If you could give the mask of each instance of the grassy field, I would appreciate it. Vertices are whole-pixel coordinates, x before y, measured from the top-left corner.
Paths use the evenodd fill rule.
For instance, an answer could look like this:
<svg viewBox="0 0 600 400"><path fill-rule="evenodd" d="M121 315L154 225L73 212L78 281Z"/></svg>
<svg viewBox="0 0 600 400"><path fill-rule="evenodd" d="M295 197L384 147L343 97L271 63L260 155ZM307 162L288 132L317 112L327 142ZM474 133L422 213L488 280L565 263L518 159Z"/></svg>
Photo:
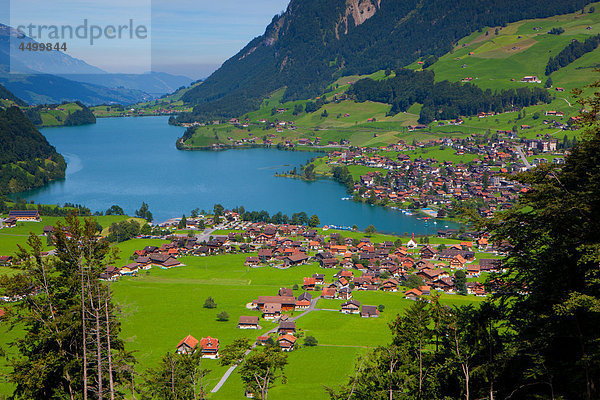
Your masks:
<svg viewBox="0 0 600 400"><path fill-rule="evenodd" d="M198 338L209 335L218 338L223 346L239 336L254 339L262 332L275 327L273 323L261 320L262 331L235 329L240 315L260 315L257 311L246 310L245 305L260 295L275 295L280 287L291 287L302 282L302 277L324 272L327 280L331 281L336 270L324 270L313 264L282 270L267 268L248 269L242 265L246 255L226 255L213 257L185 257L180 260L187 266L166 270L154 269L137 277L127 278L112 284L116 299L121 305L124 313L123 334L129 349L134 350L142 369L155 365L165 352L172 351L179 340L190 333ZM386 325L411 302L402 298L402 293L356 292L355 298L366 304L383 304L387 307L379 319L363 319L357 316L343 315L336 311L314 311L296 322L305 334L315 336L323 347L298 349L290 354L289 383L273 391L271 397L280 400L291 393L304 394L305 398L324 399L328 397L319 384L332 385L342 382L353 367L352 361L366 348L384 344L392 338ZM238 376L234 374L219 392L210 397L216 399L243 398L243 390ZM210 390L225 370L210 359L204 365L211 370L206 382ZM449 304L481 301L474 297L444 296L444 302ZM342 300L321 300L317 307L339 309ZM206 309L202 307L207 296L212 296L218 305L217 309ZM228 322L218 322L215 315L224 310L231 316ZM329 367L321 366L323 357L328 357ZM331 372L324 377L325 368L331 368ZM389 238L383 235L372 240Z"/></svg>
<svg viewBox="0 0 600 400"><path fill-rule="evenodd" d="M16 227L0 229L0 255L13 255L17 248L17 244L24 244L31 232L37 235L42 235L44 226L49 225L54 226L60 220L64 222L64 218L58 217L43 216L41 222L18 222ZM132 218L125 216L97 216L96 219L103 228L103 234L108 234L107 228L113 223ZM144 221L138 218L133 218L139 222ZM46 240L42 238L42 243L46 245Z"/></svg>
<svg viewBox="0 0 600 400"><path fill-rule="evenodd" d="M63 126L66 119L69 115L74 112L82 109L82 107L75 103L65 103L67 104L62 104L55 107L44 107L40 112L41 119L42 117L43 126L47 127L58 126Z"/></svg>
<svg viewBox="0 0 600 400"><path fill-rule="evenodd" d="M240 337L253 339L277 325L261 319L262 330L237 330L236 325L240 315L259 315L258 311L246 310L246 304L261 295L276 295L279 288L302 284L302 277L324 272L326 281L333 281L334 269L324 270L314 263L282 270L266 267L249 269L243 265L246 254L206 257L184 257L180 259L185 266L165 270L157 268L141 273L136 277L125 277L111 284L115 298L122 310L122 335L128 349L134 351L139 362L138 371L154 366L166 352L171 352L179 341L189 333L199 338L209 335L218 338L223 346ZM354 360L368 348L387 343L391 337L387 324L410 303L400 292L395 293L373 292L355 292L355 298L364 304L385 305L385 311L377 319L363 319L355 315L343 315L336 311L314 311L297 321L297 327L306 335L315 335L320 345L314 348L302 348L290 353L287 371L289 383L272 389L269 396L274 399L293 398L327 399L323 386L334 386L344 382L354 367ZM45 225L54 224L58 218L44 217L43 223L22 223L0 240L3 249L10 249L24 241L29 231L39 234ZM148 239L134 239L117 245L121 259L117 264L126 265L133 251L149 245L160 245L165 241ZM210 395L211 399L243 398L243 388L238 374L234 373L220 391ZM204 383L211 390L226 370L213 360L207 360L202 365L211 370ZM15 350L8 348L8 344L23 333L19 329L7 333L6 326L1 326L0 346L13 355ZM443 295L443 301L448 304L480 302L480 298ZM317 307L338 310L342 300L320 300ZM371 242L394 241L397 237L389 235L373 234ZM216 309L206 309L202 306L207 296L212 296L218 305ZM216 321L216 314L225 310L231 317L225 322ZM99 217L100 224L105 225L125 217ZM340 231L344 236L360 238L364 235L359 232ZM0 381L0 393L10 393L11 386ZM0 268L0 274L15 273L9 268ZM327 235L334 230L318 231ZM457 241L439 239L446 243ZM303 290L297 290L294 294L299 295Z"/></svg>
<svg viewBox="0 0 600 400"><path fill-rule="evenodd" d="M556 55L574 39L581 41L600 32L600 13L577 13L541 19L525 20L510 24L505 27L493 27L473 34L461 40L451 53L445 55L432 67L436 74L436 80L458 81L466 77L474 77L473 83L484 88L497 89L524 86L519 81L524 75L536 75L545 81L545 68L549 57ZM555 86L560 86L569 90L590 82L590 76L577 68L576 62L551 75ZM600 53L597 49L579 60L581 65L597 64L600 60ZM550 29L561 27L566 31L560 35L552 35L547 33ZM598 2L591 5L598 8Z"/></svg>

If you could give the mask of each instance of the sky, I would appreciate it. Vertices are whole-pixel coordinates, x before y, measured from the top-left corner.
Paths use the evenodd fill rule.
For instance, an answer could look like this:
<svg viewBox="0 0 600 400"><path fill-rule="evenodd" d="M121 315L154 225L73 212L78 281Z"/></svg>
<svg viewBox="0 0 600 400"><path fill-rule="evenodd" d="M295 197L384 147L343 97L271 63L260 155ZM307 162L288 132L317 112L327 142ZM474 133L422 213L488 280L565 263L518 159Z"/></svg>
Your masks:
<svg viewBox="0 0 600 400"><path fill-rule="evenodd" d="M170 0L0 0L0 22L10 26L41 43L67 43L67 55L78 58L105 71L125 73L164 72L187 76L195 80L207 77L225 61L236 53L252 39L262 34L274 15L285 10L290 0Z"/></svg>

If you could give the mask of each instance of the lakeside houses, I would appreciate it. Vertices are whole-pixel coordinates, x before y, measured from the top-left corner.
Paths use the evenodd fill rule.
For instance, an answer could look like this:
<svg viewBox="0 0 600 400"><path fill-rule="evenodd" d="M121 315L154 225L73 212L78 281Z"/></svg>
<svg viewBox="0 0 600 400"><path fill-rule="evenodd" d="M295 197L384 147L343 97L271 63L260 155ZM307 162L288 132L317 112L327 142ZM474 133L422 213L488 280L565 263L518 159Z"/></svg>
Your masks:
<svg viewBox="0 0 600 400"><path fill-rule="evenodd" d="M478 211L481 216L491 216L495 211L509 209L526 187L507 178L507 175L526 170L516 146L522 146L531 152L530 156L543 153L555 153L559 151L558 140L548 135L534 139L512 139L513 132L498 131L489 138L485 138L479 135L472 135L464 139L443 138L425 143L417 143L417 147L428 148L438 147L452 150L458 155L473 155L473 161L468 163L456 163L452 161L441 161L433 158L411 157L406 151L415 148L402 141L382 148L358 147L328 153L326 163L337 166L363 166L377 169L361 175L352 188L353 199L398 208L405 208L407 203L417 210L433 206L437 211L431 211L433 216L444 217L458 204L462 204L466 201L475 200L485 205ZM550 110L545 114L560 118L564 113ZM571 129L567 125L553 121L554 126L561 126L565 129Z"/></svg>
<svg viewBox="0 0 600 400"><path fill-rule="evenodd" d="M314 273L299 280L293 287L280 287L274 295L267 293L249 301L247 308L259 312L264 319L274 321L286 320L286 313L309 310L315 290L322 299L340 300L340 311L347 313L359 313L360 302L356 308L352 300L356 291L378 291L407 296L405 283L411 275L419 277L423 284L418 289L424 296L435 290L451 294L456 293L453 276L455 270L464 270L470 279L501 270L501 261L493 257L503 254L510 245L506 243L490 243L487 235L476 232L460 232L455 229L439 229L436 236L446 238L461 235L462 239L454 244L440 245L425 243L413 235L405 244L390 241L372 242L369 237L356 238L344 237L343 232L321 233L315 229L299 225L244 222L232 219L226 227L237 229L225 235L215 236L210 241L200 242L194 237L173 237L171 242L135 250L129 263L122 266L109 266L101 274L101 279L113 281L127 275L134 275L153 266L167 268L171 265L181 265L180 256L212 256L229 253L250 253L241 261L248 267L296 268L298 264L290 264L290 258L304 263L311 262L322 267L324 273ZM241 316L237 325L239 329L257 329L260 319L258 315ZM470 288L472 295L486 295L483 285ZM368 306L363 316L376 316ZM301 288L305 291L294 298L294 290Z"/></svg>

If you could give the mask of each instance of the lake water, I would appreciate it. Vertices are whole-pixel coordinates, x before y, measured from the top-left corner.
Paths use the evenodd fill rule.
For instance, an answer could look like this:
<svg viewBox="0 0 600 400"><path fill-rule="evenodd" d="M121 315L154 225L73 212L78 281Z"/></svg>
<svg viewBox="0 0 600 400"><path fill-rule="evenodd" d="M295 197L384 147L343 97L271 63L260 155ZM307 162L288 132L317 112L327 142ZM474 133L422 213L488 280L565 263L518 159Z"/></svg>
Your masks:
<svg viewBox="0 0 600 400"><path fill-rule="evenodd" d="M68 164L65 180L52 183L43 188L19 194L27 199L43 204L62 204L66 202L82 204L94 211L103 211L117 203L131 216L144 200L149 206L157 222L190 213L193 208L211 210L214 203L221 203L228 209L242 204L249 210L266 210L272 214L279 211L290 215L295 212L305 211L308 215L317 214L323 224L346 226L358 225L362 230L371 223L380 231L395 233L434 233L445 226L457 227L450 223L427 224L423 221L395 210L342 200L347 195L344 186L326 179L310 182L273 176L277 172L287 171L313 157L316 153L257 149L232 150L217 152L200 151L196 152L180 151L175 148L176 139L183 134L183 128L167 125L167 117L145 117L141 118L112 118L98 119L98 124L74 127L46 128L41 131L66 159Z"/></svg>

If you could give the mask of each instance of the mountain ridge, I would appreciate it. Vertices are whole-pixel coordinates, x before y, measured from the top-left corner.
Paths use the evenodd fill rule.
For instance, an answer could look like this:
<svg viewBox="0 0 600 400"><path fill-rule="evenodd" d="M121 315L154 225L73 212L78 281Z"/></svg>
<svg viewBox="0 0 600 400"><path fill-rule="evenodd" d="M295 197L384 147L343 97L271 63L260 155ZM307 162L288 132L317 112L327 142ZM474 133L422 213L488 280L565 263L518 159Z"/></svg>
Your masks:
<svg viewBox="0 0 600 400"><path fill-rule="evenodd" d="M10 39L17 37L25 44L38 43L8 25L0 24L0 82L21 98L31 104L60 103L66 101L80 101L89 105L105 103L113 103L132 104L173 92L182 86L188 85L192 82L191 78L159 72L152 72L145 74L116 74L110 73L60 51L42 52L19 51L17 41Z"/></svg>
<svg viewBox="0 0 600 400"><path fill-rule="evenodd" d="M487 0L454 0L450 2L439 0L409 0L401 3L382 0L292 0L284 13L275 16L262 35L254 39L239 52L228 60L199 87L189 91L183 96L183 101L196 106L193 114L180 117L179 121L205 120L217 117L233 117L257 108L268 94L285 86L284 101L316 96L336 78L343 75L371 73L381 69L403 67L424 56L433 55L440 56L451 50L454 43L463 37L485 26L496 26L523 19L552 16L573 12L592 2L588 0L577 0L567 3L556 0L536 0L526 3L508 0L500 4ZM356 21L354 15L363 16Z"/></svg>

